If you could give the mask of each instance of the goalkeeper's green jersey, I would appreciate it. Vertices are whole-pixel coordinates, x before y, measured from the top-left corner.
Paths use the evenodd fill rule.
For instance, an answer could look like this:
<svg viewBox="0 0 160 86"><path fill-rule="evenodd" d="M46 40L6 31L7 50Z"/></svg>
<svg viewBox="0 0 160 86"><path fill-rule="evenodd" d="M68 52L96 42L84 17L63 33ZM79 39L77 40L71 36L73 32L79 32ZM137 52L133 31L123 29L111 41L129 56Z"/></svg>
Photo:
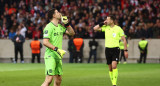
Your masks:
<svg viewBox="0 0 160 86"><path fill-rule="evenodd" d="M104 25L100 28L102 28L102 32L105 32L105 47L112 48L119 47L119 40L120 40L123 35L124 37L124 31L120 28L122 27L118 27L120 26L115 25L112 27Z"/></svg>
<svg viewBox="0 0 160 86"><path fill-rule="evenodd" d="M60 48L58 49L62 49L62 44L63 36L64 32L65 34L66 28L64 27L60 24L57 25L59 26L56 26L51 22L47 24L43 31L43 38L48 38L50 43L54 46ZM52 52L53 50L47 47L46 50L45 54L46 53L49 53L51 52L54 53Z"/></svg>

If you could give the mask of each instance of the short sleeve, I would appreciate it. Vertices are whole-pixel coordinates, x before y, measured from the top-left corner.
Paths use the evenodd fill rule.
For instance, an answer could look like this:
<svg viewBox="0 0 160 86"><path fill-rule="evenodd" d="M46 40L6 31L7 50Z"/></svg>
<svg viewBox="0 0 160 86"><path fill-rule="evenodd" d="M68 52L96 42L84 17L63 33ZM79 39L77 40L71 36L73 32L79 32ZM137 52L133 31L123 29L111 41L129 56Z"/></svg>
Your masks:
<svg viewBox="0 0 160 86"><path fill-rule="evenodd" d="M105 33L106 26L103 25L101 28L103 33L104 31Z"/></svg>
<svg viewBox="0 0 160 86"><path fill-rule="evenodd" d="M120 36L121 37L125 35L124 32L121 28L119 28L119 32Z"/></svg>
<svg viewBox="0 0 160 86"><path fill-rule="evenodd" d="M43 38L49 38L50 40L52 33L52 31L49 26L46 26L43 31Z"/></svg>
<svg viewBox="0 0 160 86"><path fill-rule="evenodd" d="M106 31L104 30L110 28L110 26L103 25L101 28L103 33L104 32Z"/></svg>
<svg viewBox="0 0 160 86"><path fill-rule="evenodd" d="M63 34L65 33L67 29L63 26L61 25L59 26L62 28Z"/></svg>

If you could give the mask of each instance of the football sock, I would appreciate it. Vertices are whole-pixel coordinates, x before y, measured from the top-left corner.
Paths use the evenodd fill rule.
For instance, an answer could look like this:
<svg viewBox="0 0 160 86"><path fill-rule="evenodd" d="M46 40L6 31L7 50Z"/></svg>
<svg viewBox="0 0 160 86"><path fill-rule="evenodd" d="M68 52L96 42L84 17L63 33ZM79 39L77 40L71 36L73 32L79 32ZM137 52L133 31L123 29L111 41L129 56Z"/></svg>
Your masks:
<svg viewBox="0 0 160 86"><path fill-rule="evenodd" d="M113 85L113 72L111 71L109 71L109 75L112 83Z"/></svg>
<svg viewBox="0 0 160 86"><path fill-rule="evenodd" d="M117 67L116 69L113 69L113 85L117 85L118 72L118 71Z"/></svg>

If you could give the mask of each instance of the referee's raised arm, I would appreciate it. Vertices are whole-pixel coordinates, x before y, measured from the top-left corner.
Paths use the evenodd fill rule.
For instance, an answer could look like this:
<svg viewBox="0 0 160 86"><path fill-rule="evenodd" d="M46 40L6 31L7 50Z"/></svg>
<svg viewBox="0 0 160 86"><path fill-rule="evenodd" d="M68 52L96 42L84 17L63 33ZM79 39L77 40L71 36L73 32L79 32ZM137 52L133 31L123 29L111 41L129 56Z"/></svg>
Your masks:
<svg viewBox="0 0 160 86"><path fill-rule="evenodd" d="M97 31L102 31L101 27L104 25L104 22L101 22L101 23L93 27L94 30Z"/></svg>

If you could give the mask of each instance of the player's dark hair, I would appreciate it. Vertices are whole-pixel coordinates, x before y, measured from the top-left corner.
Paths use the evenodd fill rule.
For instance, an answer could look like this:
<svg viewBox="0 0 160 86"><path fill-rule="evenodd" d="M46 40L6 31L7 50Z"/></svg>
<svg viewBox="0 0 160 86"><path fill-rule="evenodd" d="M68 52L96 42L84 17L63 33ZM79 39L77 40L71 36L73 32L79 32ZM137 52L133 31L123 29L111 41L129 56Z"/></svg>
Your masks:
<svg viewBox="0 0 160 86"><path fill-rule="evenodd" d="M114 21L112 22L114 22L116 18L114 17L116 16L110 15L109 14L110 19Z"/></svg>
<svg viewBox="0 0 160 86"><path fill-rule="evenodd" d="M55 14L55 10L58 10L54 8L48 11L48 17L50 21L53 17L54 12Z"/></svg>

